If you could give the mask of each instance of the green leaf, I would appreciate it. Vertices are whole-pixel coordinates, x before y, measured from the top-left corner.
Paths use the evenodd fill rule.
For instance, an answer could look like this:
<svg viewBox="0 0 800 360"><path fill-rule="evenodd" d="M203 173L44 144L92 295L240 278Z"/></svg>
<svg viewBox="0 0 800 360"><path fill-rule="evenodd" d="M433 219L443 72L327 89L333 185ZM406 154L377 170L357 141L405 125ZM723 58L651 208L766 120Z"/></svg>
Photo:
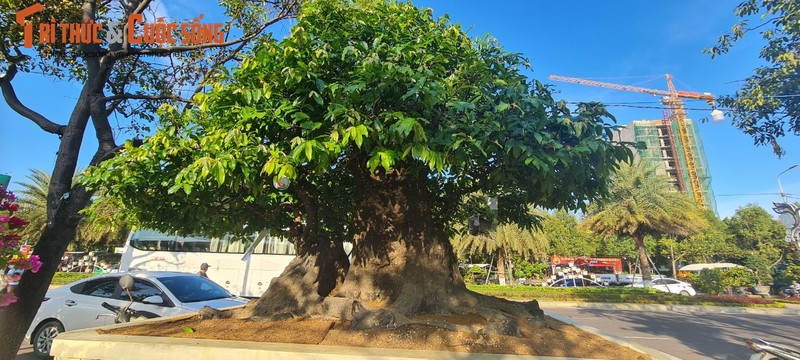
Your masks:
<svg viewBox="0 0 800 360"><path fill-rule="evenodd" d="M460 102L454 102L450 104L450 105L458 111L473 110L475 110L475 105L469 102L464 102L458 101Z"/></svg>
<svg viewBox="0 0 800 360"><path fill-rule="evenodd" d="M276 161L273 160L275 159L270 159L265 165L264 170L266 173L267 174L272 174L275 170L276 165Z"/></svg>
<svg viewBox="0 0 800 360"><path fill-rule="evenodd" d="M386 172L390 171L391 165L392 165L394 161L390 153L386 152L380 152L379 155L380 155L380 159L381 165L385 170Z"/></svg>
<svg viewBox="0 0 800 360"><path fill-rule="evenodd" d="M380 153L375 153L368 159L367 163L367 167L370 172L373 172L377 167L381 160Z"/></svg>
<svg viewBox="0 0 800 360"><path fill-rule="evenodd" d="M577 122L573 124L576 135L576 136L580 137L582 134L586 125L581 122Z"/></svg>
<svg viewBox="0 0 800 360"><path fill-rule="evenodd" d="M509 108L510 105L508 103L502 102L500 104L496 106L495 111L498 112L502 112Z"/></svg>
<svg viewBox="0 0 800 360"><path fill-rule="evenodd" d="M218 185L222 185L224 182L226 176L225 174L225 170L222 163L221 162L217 162L212 166L211 171L216 180L218 184Z"/></svg>
<svg viewBox="0 0 800 360"><path fill-rule="evenodd" d="M252 100L252 96L249 90L243 90L243 92L242 93L246 104L251 104Z"/></svg>
<svg viewBox="0 0 800 360"><path fill-rule="evenodd" d="M315 78L315 83L317 88L320 94L324 90L325 86L324 81L318 78Z"/></svg>
<svg viewBox="0 0 800 360"><path fill-rule="evenodd" d="M303 146L305 147L305 155L307 159L307 160L311 161L313 156L313 149L312 145L313 145L311 141L306 141Z"/></svg>
<svg viewBox="0 0 800 360"><path fill-rule="evenodd" d="M196 331L192 328L187 326L183 326L181 330L182 332L188 334L193 333Z"/></svg>

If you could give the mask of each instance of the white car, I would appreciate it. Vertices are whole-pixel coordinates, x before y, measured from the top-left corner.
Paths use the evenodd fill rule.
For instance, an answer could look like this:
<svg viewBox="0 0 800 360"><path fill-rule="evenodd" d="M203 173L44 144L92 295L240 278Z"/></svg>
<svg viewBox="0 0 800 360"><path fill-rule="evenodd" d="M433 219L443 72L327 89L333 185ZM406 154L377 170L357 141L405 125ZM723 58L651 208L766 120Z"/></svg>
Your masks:
<svg viewBox="0 0 800 360"><path fill-rule="evenodd" d="M693 288L691 284L681 281L669 278L652 279L652 286L653 288L663 292L671 293L689 296L695 296L696 292ZM637 279L631 286L634 287L644 287L644 283L641 279Z"/></svg>
<svg viewBox="0 0 800 360"><path fill-rule="evenodd" d="M218 309L247 304L248 300L232 295L222 287L206 278L195 274L172 272L132 272L104 274L80 280L48 291L41 306L26 335L33 347L34 353L39 357L48 358L53 339L61 332L114 324L115 320L114 314L102 306L104 302L117 307L124 307L131 303L127 293L120 288L119 279L127 273L134 277L134 285L130 293L134 301L130 308L153 317L163 317L195 312L206 306Z"/></svg>

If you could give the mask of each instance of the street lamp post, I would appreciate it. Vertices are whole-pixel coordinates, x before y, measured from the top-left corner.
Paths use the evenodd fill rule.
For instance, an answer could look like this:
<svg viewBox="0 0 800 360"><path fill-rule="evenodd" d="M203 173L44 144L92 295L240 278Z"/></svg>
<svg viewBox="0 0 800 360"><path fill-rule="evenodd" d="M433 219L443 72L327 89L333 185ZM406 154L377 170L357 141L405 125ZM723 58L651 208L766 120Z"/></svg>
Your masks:
<svg viewBox="0 0 800 360"><path fill-rule="evenodd" d="M777 180L779 187L779 191L782 199L784 203L787 203L787 199L783 191L782 184L781 186L780 176L789 171L793 169L798 167L800 164L795 164L778 174L777 179Z"/></svg>
<svg viewBox="0 0 800 360"><path fill-rule="evenodd" d="M780 176L787 172L800 166L800 164L795 164L778 174L777 179L782 202L773 202L773 210L780 215L781 222L786 228L786 241L795 245L800 250L800 207L794 204L790 204L783 190L780 180Z"/></svg>

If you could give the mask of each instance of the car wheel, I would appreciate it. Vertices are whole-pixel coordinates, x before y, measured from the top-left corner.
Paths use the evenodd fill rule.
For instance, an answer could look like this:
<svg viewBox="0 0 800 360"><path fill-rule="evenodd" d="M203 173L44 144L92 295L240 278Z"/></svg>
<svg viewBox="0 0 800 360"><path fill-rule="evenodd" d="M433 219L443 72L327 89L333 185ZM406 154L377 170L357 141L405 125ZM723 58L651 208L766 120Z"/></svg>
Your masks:
<svg viewBox="0 0 800 360"><path fill-rule="evenodd" d="M50 359L50 350L54 339L59 333L64 332L64 327L58 320L52 320L39 327L39 328L35 333L33 337L33 349L36 356L43 359Z"/></svg>
<svg viewBox="0 0 800 360"><path fill-rule="evenodd" d="M691 294L687 291L685 290L681 290L683 291L680 291L680 295L684 296L688 296Z"/></svg>

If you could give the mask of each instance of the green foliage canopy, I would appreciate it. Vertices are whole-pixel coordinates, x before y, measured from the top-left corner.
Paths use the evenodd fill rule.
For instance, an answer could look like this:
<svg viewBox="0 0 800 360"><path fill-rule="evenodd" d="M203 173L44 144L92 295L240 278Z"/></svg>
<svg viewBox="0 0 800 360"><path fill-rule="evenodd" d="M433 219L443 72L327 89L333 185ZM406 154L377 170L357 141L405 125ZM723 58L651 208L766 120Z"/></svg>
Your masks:
<svg viewBox="0 0 800 360"><path fill-rule="evenodd" d="M574 256L585 256L597 253L599 238L590 233L584 229L579 229L577 219L567 211L557 211L551 215L546 216L542 222L541 235L547 238L550 245L549 255Z"/></svg>
<svg viewBox="0 0 800 360"><path fill-rule="evenodd" d="M335 191L351 192L352 176L379 176L393 172L413 174L425 180L437 223L444 224L457 210L464 195L480 191L500 198L499 219L529 224L528 204L552 208L578 209L606 191L606 180L620 161L632 158L630 149L610 141L613 126L604 122L611 117L600 104L581 104L575 112L553 98L549 88L537 81L530 81L520 72L529 65L521 55L506 52L490 37L470 39L460 27L404 2L319 0L304 4L291 34L281 41L265 40L238 67L217 77L208 93L195 96L196 107L186 112L167 106L161 108L161 128L140 149L130 146L118 157L101 165L87 180L92 186L108 186L110 194L125 199L146 224L168 229L193 226L230 231L252 221L286 223L287 217L280 204L295 203L305 190L313 189L321 204L329 207L347 200ZM294 189L284 193L271 190L272 181L285 177L292 181ZM324 212L344 214L346 210ZM191 205L193 212L182 211Z"/></svg>
<svg viewBox="0 0 800 360"><path fill-rule="evenodd" d="M767 63L755 69L753 75L745 79L739 90L733 95L717 98L722 107L730 109L727 113L732 117L737 127L754 138L756 145L771 144L778 155L782 155L783 151L777 140L787 134L800 135L800 77L796 74L800 73L800 11L795 0L745 0L734 9L734 13L741 18L732 28L731 32L720 37L716 46L705 50L712 58L727 53L733 45L748 33L758 30L765 43L759 55ZM751 20L756 20L757 24L751 25Z"/></svg>

